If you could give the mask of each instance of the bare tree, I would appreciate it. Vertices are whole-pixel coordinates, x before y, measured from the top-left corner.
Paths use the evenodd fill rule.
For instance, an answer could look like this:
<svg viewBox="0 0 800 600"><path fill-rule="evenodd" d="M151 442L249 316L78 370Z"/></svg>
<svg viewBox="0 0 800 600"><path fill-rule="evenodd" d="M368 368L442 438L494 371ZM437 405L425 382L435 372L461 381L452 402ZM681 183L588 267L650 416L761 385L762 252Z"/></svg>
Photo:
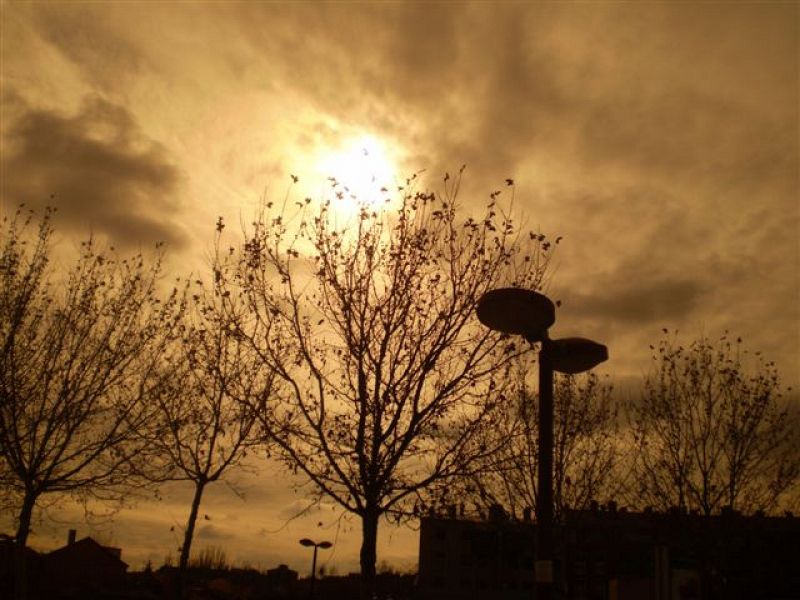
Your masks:
<svg viewBox="0 0 800 600"><path fill-rule="evenodd" d="M611 384L592 373L581 375L556 375L554 387L554 505L556 516L562 515L565 509L585 509L594 500L613 495L615 490L615 472L620 455L617 439L617 410L613 402ZM514 378L508 400L500 409L496 425L488 432L491 437L484 445L497 447L498 451L490 457L484 468L462 483L459 489L474 500L477 491L477 501L485 507L497 504L517 518L536 510L537 500L538 444L538 408L537 391L530 389L523 371ZM492 440L506 440L503 445Z"/></svg>
<svg viewBox="0 0 800 600"><path fill-rule="evenodd" d="M703 337L686 346L677 345L665 336L653 350L654 369L645 379L641 401L630 405L629 416L636 447L635 471L638 488L634 490L640 503L663 509L674 507L693 510L709 515L727 507L745 512L775 509L800 478L800 439L796 414L788 411L781 398L779 376L775 365L756 354L752 370L747 371L741 340L732 341L725 335L715 344Z"/></svg>
<svg viewBox="0 0 800 600"><path fill-rule="evenodd" d="M59 493L79 499L121 500L134 486L147 453L134 434L149 416L142 399L162 383L154 376L157 357L175 323L181 305L176 293L163 303L155 293L161 259L149 263L141 256L119 260L113 251L100 251L92 240L82 243L77 261L65 276L57 278L49 262L53 230L49 211L40 219L36 235L28 235L36 218L18 213L3 221L0 261L0 453L5 464L3 485L10 487L21 502L18 507L16 595L25 596L24 553L34 508L42 496Z"/></svg>
<svg viewBox="0 0 800 600"><path fill-rule="evenodd" d="M157 408L156 425L145 430L151 446L164 462L158 471L165 479L191 482L195 488L186 527L178 566L181 579L189 561L192 542L203 494L209 484L225 480L231 473L244 467L243 462L252 448L263 443L263 436L259 435L254 407L265 405L272 386L272 373L243 337L230 335L228 318L219 308L220 298L205 289L201 281L197 280L190 300L191 306L170 354L163 360L175 374L166 390L154 398ZM235 307L228 302L229 311Z"/></svg>
<svg viewBox="0 0 800 600"><path fill-rule="evenodd" d="M264 215L255 222L239 252L218 256L217 275L221 294L245 298L250 308L241 317L236 334L245 335L287 386L287 392L265 420L288 463L312 482L320 497L326 496L362 520L362 543L360 557L363 590L370 594L375 574L377 532L380 517L410 515L414 502L426 488L469 470L479 457L470 442L478 430L490 425L496 381L513 356L522 351L511 340L478 325L474 313L477 300L487 290L506 284L537 290L542 285L552 245L540 234L520 235L512 221L495 206L496 191L482 217L459 220L456 202L458 179L446 178L444 195L408 191L414 182L408 179L395 208L360 203L357 217L339 229L329 201L312 215L311 201L291 220L282 212ZM334 180L334 193L344 195Z"/></svg>

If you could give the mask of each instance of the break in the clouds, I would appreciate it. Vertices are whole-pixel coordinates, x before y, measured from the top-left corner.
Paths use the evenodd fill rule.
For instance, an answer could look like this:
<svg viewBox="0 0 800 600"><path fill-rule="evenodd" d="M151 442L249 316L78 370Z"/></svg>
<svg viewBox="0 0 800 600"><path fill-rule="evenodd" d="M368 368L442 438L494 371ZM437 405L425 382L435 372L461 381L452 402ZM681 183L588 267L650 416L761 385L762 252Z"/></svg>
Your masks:
<svg viewBox="0 0 800 600"><path fill-rule="evenodd" d="M133 246L162 242L181 247L186 241L185 233L175 221L175 216L183 208L179 200L179 172L162 147L140 131L133 116L125 107L113 104L98 97L89 97L75 114L65 114L59 111L23 106L8 128L5 137L2 161L3 177L3 197L5 202L33 206L54 205L60 210L61 222L84 234L89 231L105 234L118 245Z"/></svg>

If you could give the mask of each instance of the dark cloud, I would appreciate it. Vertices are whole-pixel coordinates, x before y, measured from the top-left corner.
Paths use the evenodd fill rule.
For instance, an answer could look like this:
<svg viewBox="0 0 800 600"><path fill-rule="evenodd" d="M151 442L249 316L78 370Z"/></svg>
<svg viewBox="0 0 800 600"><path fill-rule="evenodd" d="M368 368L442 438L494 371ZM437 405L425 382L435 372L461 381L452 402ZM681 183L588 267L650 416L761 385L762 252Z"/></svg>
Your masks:
<svg viewBox="0 0 800 600"><path fill-rule="evenodd" d="M96 97L87 100L75 115L66 115L59 112L27 107L9 127L4 140L2 199L11 205L23 203L34 206L50 204L58 208L61 222L85 235L90 231L107 235L115 244L133 246L162 241L179 248L188 241L183 229L176 221L183 207L180 201L180 173L159 144L143 135L132 115L127 109Z"/></svg>
<svg viewBox="0 0 800 600"><path fill-rule="evenodd" d="M695 309L705 290L705 284L692 279L654 280L636 276L634 281L625 286L613 285L601 286L603 291L596 295L575 295L569 301L571 312L580 318L608 320L627 324L640 325L669 323L678 318L683 319Z"/></svg>

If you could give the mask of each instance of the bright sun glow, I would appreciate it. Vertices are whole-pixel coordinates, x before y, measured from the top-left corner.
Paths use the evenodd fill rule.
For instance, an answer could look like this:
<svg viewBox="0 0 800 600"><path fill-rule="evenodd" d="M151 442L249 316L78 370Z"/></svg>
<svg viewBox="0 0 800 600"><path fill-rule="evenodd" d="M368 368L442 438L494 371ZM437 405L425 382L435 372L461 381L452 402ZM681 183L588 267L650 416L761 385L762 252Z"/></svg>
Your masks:
<svg viewBox="0 0 800 600"><path fill-rule="evenodd" d="M347 142L339 148L331 152L323 154L319 160L316 169L325 177L334 177L339 184L336 188L338 198L354 204L358 202L367 203L379 203L388 197L387 191L392 189L395 178L395 169L382 142L373 136L365 135Z"/></svg>

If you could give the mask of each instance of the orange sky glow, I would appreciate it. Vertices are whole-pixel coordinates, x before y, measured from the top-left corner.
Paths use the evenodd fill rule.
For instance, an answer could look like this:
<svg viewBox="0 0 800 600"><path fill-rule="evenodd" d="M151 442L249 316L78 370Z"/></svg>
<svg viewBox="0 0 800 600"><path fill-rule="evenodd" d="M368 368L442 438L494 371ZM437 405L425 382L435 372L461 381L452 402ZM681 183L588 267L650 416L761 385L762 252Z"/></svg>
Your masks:
<svg viewBox="0 0 800 600"><path fill-rule="evenodd" d="M54 193L60 237L75 240L93 231L130 250L165 240L171 273L204 269L218 215L236 224L266 197L283 198L296 174L292 197L324 197L331 175L356 196L383 202L381 190L421 170L422 187L440 188L443 174L467 164L460 200L465 210L483 205L508 176L515 180L514 209L527 226L562 238L548 295L562 300L555 335L582 335L608 344L611 358L600 370L624 385L648 369L649 347L666 327L688 337L731 332L777 363L786 384L800 384L800 199L798 3L781 2L737 3L433 3L145 2L1 2L0 109L2 212L21 203L43 207ZM357 569L361 525L328 503L290 521L305 504L281 470L255 463L252 472L233 477L245 500L220 483L209 489L195 546L222 545L233 560L269 569L281 561L306 574L310 553L296 543L302 536L335 541L335 549L320 554L320 563L344 573ZM135 568L176 555L191 496L189 489L174 483L159 502L140 502L90 531L80 510L68 504L49 507L34 525L33 548L53 549L72 527L123 548L123 557ZM418 542L413 529L381 526L377 561L414 569ZM345 196L336 210L346 219L355 205ZM10 531L11 519L3 518L0 532Z"/></svg>

